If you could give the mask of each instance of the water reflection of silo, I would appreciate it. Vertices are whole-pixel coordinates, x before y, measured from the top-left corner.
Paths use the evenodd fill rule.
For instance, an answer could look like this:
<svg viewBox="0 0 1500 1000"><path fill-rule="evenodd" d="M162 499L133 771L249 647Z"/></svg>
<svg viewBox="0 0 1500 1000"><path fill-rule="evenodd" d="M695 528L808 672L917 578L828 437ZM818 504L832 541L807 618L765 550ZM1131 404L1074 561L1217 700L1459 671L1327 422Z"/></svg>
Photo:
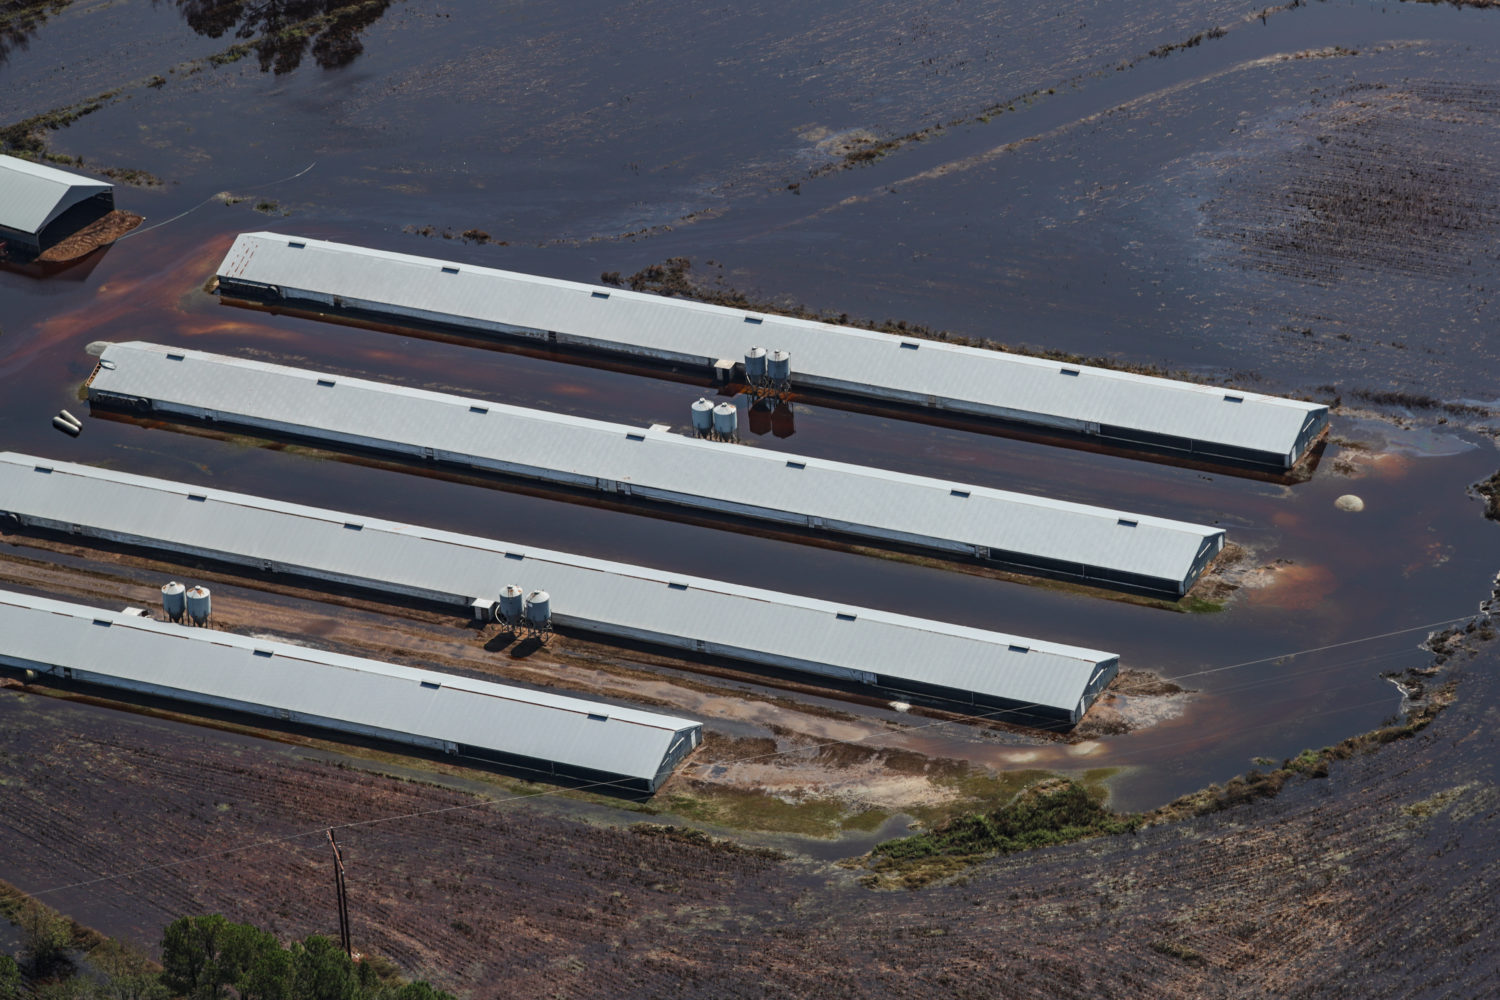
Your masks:
<svg viewBox="0 0 1500 1000"><path fill-rule="evenodd" d="M749 432L757 436L762 436L772 431L772 415L770 407L763 405L757 401L748 407L747 416L747 423Z"/></svg>
<svg viewBox="0 0 1500 1000"><path fill-rule="evenodd" d="M789 404L782 402L777 404L769 416L770 427L773 434L779 438L790 438L795 432L795 421L793 408Z"/></svg>

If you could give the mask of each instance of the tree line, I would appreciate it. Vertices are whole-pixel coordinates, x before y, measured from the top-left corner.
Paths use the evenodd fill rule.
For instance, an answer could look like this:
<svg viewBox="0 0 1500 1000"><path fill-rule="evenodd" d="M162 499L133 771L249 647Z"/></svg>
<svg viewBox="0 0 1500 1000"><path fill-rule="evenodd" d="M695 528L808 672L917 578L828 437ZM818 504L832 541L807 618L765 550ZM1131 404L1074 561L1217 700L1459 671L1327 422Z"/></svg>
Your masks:
<svg viewBox="0 0 1500 1000"><path fill-rule="evenodd" d="M80 928L56 912L31 900L12 917L21 928L22 944L18 959L0 954L0 1000L312 1000L456 1000L451 995L422 981L404 982L391 962L372 958L353 960L332 939L316 934L284 946L273 934L248 924L235 923L218 914L179 918L164 930L159 965L137 949L109 938L79 941Z"/></svg>

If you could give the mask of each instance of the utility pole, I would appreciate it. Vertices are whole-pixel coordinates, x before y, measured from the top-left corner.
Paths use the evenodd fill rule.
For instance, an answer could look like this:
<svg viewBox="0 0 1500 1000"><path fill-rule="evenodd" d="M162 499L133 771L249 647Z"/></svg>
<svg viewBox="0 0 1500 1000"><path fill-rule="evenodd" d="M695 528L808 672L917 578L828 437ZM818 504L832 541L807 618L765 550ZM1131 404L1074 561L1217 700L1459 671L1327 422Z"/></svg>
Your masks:
<svg viewBox="0 0 1500 1000"><path fill-rule="evenodd" d="M347 955L352 958L352 947L349 920L345 871L340 849L331 827L327 831L327 837L332 849L334 860L337 903L340 929L340 942Z"/></svg>

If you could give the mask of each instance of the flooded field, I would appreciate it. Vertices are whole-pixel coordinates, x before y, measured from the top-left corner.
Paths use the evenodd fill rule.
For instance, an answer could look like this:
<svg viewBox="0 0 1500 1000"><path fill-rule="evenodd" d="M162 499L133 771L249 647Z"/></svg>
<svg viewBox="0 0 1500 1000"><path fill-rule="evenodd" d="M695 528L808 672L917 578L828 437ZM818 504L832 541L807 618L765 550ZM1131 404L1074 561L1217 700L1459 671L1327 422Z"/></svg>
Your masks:
<svg viewBox="0 0 1500 1000"><path fill-rule="evenodd" d="M700 874L675 883L701 895L700 929L763 921L782 897L843 878L814 865L858 853L934 806L953 761L1001 795L1009 776L1061 770L1108 786L1112 807L1137 811L1376 726L1407 707L1390 676L1428 665L1427 633L1470 619L1500 569L1500 534L1468 487L1500 467L1492 298L1500 283L1499 11L1457 6L1366 2L1099 4L771 4L710 11L682 2L554 7L470 2L278 5L278 22L227 4L73 2L0 19L0 145L115 171L118 203L147 221L112 248L60 273L0 269L0 443L6 448L1103 649L1187 690L1170 696L1118 693L1105 708L1135 722L1132 733L1086 728L1070 741L885 707L642 651L566 644L529 661L490 649L457 620L393 612L394 640L377 637L385 614L327 594L278 595L268 581L216 579L238 630L271 615L288 636L676 709L705 718L712 741L683 775L661 821L694 821L799 855L790 875L759 857L739 874L757 901L717 917ZM265 441L91 415L78 398L93 341L139 339L310 367L621 422L686 426L690 401L712 387L463 343L223 305L204 288L236 232L267 229L587 281L687 256L694 280L775 304L876 321L900 320L999 344L1060 351L1335 404L1331 439L1309 481L1290 485L797 402L773 421L741 415L748 444L1223 526L1243 550L1212 610L1171 610L936 565L651 517ZM54 766L117 767L119 759L71 757L74 739L130 756L180 750L257 772L304 751L338 776L336 748L305 750L138 715L0 691L2 728L48 744ZM7 537L0 577L52 594L75 572L79 598L145 600L162 566L140 557ZM137 908L115 902L79 916L142 939L180 907L227 905L188 880ZM324 822L305 798L227 810L215 838L273 837ZM350 797L364 816L493 789L391 785L366 759ZM581 817L609 831L637 816L614 805L557 801L473 821L571 830ZM0 863L0 877L32 890L106 874L102 859L40 860ZM729 800L750 790L771 801L838 798L837 817L803 826ZM772 766L757 755L841 739L872 752ZM142 867L199 850L156 839L130 855ZM442 978L412 925L397 957ZM281 930L299 934L316 922L300 890ZM60 406L87 418L76 441L48 426ZM74 820L99 823L110 811L83 787ZM477 950L449 982L473 990L484 980ZM1358 514L1334 505L1346 493L1363 499Z"/></svg>

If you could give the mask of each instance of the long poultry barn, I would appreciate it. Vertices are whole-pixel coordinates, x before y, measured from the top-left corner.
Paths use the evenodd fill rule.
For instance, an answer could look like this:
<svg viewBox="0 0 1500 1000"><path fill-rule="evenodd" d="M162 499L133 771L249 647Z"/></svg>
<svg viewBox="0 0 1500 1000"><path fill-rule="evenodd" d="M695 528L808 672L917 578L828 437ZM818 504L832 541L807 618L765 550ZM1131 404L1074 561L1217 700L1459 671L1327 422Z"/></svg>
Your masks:
<svg viewBox="0 0 1500 1000"><path fill-rule="evenodd" d="M1286 471L1297 462L1328 426L1327 406L1277 397L861 329L262 231L238 236L218 270L219 291L227 298L307 306L388 321L416 321L462 331L647 360L709 372L722 360L742 358L753 347L789 351L794 384L846 396L1031 426L1110 444L1235 465Z"/></svg>
<svg viewBox="0 0 1500 1000"><path fill-rule="evenodd" d="M1010 720L1057 727L1075 724L1117 672L1118 656L1108 653L524 546L13 453L0 454L0 527L9 519L26 526L360 588L390 597L442 602L464 612L476 602L492 602L506 585L548 592L554 622L562 628L653 643L842 682L893 697L979 707Z"/></svg>
<svg viewBox="0 0 1500 1000"><path fill-rule="evenodd" d="M1185 593L1225 544L1222 529L686 436L277 365L138 342L107 345L87 386L91 403L160 415L211 421L551 483L562 487L804 528L938 554L976 557L1009 568L1106 586L1178 596Z"/></svg>
<svg viewBox="0 0 1500 1000"><path fill-rule="evenodd" d="M258 716L500 764L540 778L561 777L646 792L654 792L701 739L701 724L690 720L470 678L369 660L298 646L0 590L0 663L61 679Z"/></svg>

